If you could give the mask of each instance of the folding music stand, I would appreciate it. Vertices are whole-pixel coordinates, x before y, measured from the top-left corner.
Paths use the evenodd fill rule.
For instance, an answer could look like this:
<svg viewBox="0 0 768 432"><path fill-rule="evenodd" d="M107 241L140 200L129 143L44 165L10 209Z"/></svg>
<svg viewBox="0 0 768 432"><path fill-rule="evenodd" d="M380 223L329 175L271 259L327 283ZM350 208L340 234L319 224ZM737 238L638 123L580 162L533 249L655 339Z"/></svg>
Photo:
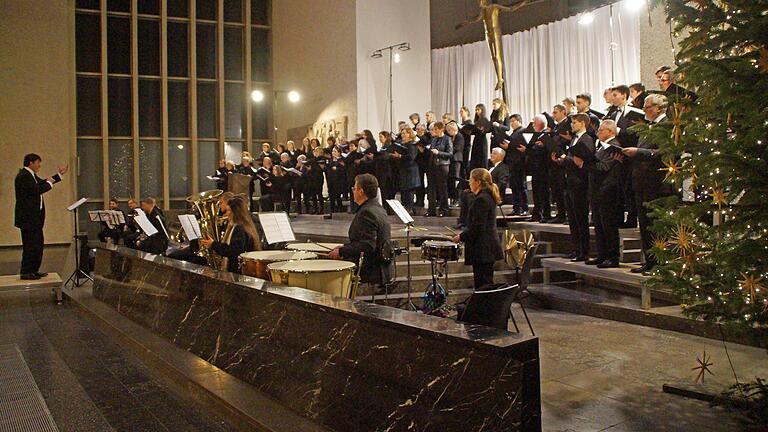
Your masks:
<svg viewBox="0 0 768 432"><path fill-rule="evenodd" d="M74 287L81 287L86 282L81 282L84 278L93 282L93 280L89 275L81 270L80 265L80 251L81 247L80 240L84 237L79 234L78 221L78 208L87 201L87 198L82 198L71 205L66 209L73 213L75 252L75 269L63 285L66 286L73 282ZM85 237L87 240L87 235Z"/></svg>
<svg viewBox="0 0 768 432"><path fill-rule="evenodd" d="M406 241L407 273L407 294L408 308L413 311L419 310L412 301L412 286L411 263L410 244L411 246L410 231L415 230L414 223L415 221L399 201L393 199L386 201L395 213L405 225Z"/></svg>

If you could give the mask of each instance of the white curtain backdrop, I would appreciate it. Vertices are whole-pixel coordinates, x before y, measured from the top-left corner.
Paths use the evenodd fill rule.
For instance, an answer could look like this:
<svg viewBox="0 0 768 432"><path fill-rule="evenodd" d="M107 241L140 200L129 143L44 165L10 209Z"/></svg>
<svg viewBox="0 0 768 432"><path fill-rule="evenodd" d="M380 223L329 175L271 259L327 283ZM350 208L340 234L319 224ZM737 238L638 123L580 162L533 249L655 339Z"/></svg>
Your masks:
<svg viewBox="0 0 768 432"><path fill-rule="evenodd" d="M548 111L566 96L575 97L578 93L589 92L592 96L594 109L604 110L603 90L611 85L611 52L610 5L593 11L594 21L591 25L578 25L578 16L502 37L507 82L508 104L511 112L522 114L525 124L537 113ZM490 103L494 97L501 97L501 91L494 92L496 79L487 43L483 42L432 50L432 108L439 115L448 111L457 116L459 108L465 104L473 113L475 104L485 103L490 113ZM638 12L629 12L622 1L613 4L613 36L615 51L613 84L629 84L640 81L640 41Z"/></svg>

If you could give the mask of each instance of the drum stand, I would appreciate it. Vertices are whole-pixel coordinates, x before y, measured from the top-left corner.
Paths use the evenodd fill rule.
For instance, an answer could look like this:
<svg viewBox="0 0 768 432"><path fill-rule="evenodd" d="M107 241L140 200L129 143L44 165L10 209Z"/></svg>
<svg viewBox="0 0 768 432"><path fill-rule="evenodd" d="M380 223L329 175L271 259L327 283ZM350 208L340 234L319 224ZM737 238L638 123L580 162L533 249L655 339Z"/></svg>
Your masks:
<svg viewBox="0 0 768 432"><path fill-rule="evenodd" d="M408 223L405 228L406 238L406 248L405 252L407 259L407 307L412 311L417 311L418 309L415 305L412 300L412 286L411 263L411 256L410 251L411 245L410 232L414 230L413 223Z"/></svg>

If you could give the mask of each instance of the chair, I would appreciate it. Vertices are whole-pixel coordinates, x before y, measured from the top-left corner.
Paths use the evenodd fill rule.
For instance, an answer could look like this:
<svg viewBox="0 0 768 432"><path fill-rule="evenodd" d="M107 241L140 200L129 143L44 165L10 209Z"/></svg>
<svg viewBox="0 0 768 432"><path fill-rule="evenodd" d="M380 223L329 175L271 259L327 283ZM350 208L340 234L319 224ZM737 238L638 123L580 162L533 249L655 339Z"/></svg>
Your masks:
<svg viewBox="0 0 768 432"><path fill-rule="evenodd" d="M483 325L498 328L504 330L508 330L508 321L511 311L511 306L520 289L519 285L496 284L483 286L481 290L476 290L469 298L464 306L463 310L459 310L458 320L469 323Z"/></svg>

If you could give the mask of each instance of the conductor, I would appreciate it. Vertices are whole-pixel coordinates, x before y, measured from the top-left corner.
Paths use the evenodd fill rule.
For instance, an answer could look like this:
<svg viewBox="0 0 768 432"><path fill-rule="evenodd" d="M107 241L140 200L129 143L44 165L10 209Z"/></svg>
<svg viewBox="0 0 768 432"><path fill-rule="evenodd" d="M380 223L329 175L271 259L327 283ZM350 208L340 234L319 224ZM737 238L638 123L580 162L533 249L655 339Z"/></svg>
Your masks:
<svg viewBox="0 0 768 432"><path fill-rule="evenodd" d="M20 274L22 280L37 280L48 275L39 271L42 260L44 242L43 229L45 218L45 207L42 195L52 189L53 185L61 181L63 176L68 170L68 165L58 166L58 172L52 176L44 179L37 176L43 162L39 155L31 153L24 156L23 167L18 173L15 179L15 226L20 229L23 249Z"/></svg>
<svg viewBox="0 0 768 432"><path fill-rule="evenodd" d="M391 257L386 256L391 234L391 229L385 209L376 201L378 185L376 177L370 174L361 174L356 176L352 189L354 202L359 206L348 231L349 243L337 247L328 254L330 259L342 259L357 262L362 252L363 258L361 273L361 282L380 285L389 282L392 266Z"/></svg>

